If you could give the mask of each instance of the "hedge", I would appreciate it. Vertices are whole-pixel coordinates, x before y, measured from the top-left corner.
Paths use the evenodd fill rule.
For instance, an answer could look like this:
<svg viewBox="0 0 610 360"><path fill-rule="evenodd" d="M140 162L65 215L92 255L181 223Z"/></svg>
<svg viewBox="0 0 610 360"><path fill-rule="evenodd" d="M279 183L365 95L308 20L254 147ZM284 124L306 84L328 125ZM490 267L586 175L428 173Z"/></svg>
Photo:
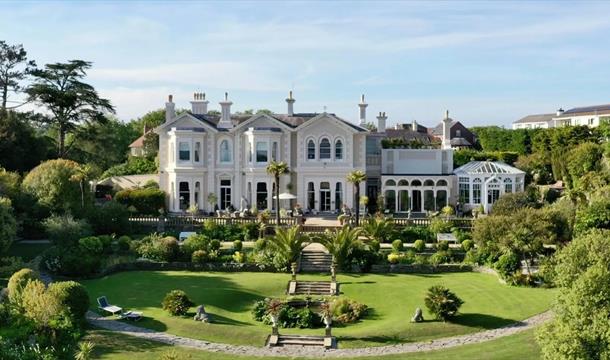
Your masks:
<svg viewBox="0 0 610 360"><path fill-rule="evenodd" d="M153 188L145 188L141 189L130 189L119 191L115 196L116 201L129 207L135 208L137 213L143 214L156 215L159 213L159 209L165 208L166 193L161 190Z"/></svg>

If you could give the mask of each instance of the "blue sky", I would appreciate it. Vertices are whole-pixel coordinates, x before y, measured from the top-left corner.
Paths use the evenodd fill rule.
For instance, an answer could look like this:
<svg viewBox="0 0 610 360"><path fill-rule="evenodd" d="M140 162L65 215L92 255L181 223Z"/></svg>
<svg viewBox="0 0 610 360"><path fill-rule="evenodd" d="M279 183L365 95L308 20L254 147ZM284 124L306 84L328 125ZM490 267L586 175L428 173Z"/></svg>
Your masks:
<svg viewBox="0 0 610 360"><path fill-rule="evenodd" d="M0 2L0 38L11 43L23 43L32 58L40 64L78 58L95 62L88 80L116 106L119 118L128 119L163 106L167 94L173 94L178 107L188 107L193 92L206 92L212 109L228 90L234 109L265 108L284 113L287 91L294 88L296 112L320 112L324 109L356 122L360 93L366 94L369 121L380 111L388 113L388 123L417 121L427 125L436 124L448 108L452 117L469 125L494 124L509 126L512 121L531 113L553 112L557 108L610 103L610 2L456 2L247 2L197 2L193 1L155 2L28 2Z"/></svg>

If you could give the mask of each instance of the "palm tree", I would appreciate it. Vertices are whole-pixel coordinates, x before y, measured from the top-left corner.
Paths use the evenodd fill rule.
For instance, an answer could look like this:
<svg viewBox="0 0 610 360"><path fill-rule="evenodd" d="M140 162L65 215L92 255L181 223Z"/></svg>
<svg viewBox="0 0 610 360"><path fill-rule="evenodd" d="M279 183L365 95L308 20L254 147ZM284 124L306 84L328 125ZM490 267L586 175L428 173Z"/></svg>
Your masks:
<svg viewBox="0 0 610 360"><path fill-rule="evenodd" d="M273 176L275 181L275 190L276 212L276 224L278 228L280 225L280 201L279 197L280 181L280 176L288 173L289 169L288 164L284 162L271 161L266 168L267 173Z"/></svg>
<svg viewBox="0 0 610 360"><path fill-rule="evenodd" d="M356 226L360 225L359 224L360 206L359 204L360 194L360 183L366 181L366 175L363 171L359 170L354 170L347 175L347 182L354 184L355 194L355 198L356 198L355 202L356 210L355 208L356 216Z"/></svg>
<svg viewBox="0 0 610 360"><path fill-rule="evenodd" d="M70 180L79 183L81 194L81 206L84 210L85 204L85 199L84 201L85 193L85 185L87 180L93 177L94 170L90 165L86 164L85 165L81 165L77 168L75 173L71 176Z"/></svg>
<svg viewBox="0 0 610 360"><path fill-rule="evenodd" d="M301 234L299 226L296 225L288 228L284 228L276 227L275 236L269 239L268 245L271 251L282 257L286 261L285 265L288 266L292 263L297 261L303 246L303 243L307 241L307 237Z"/></svg>
<svg viewBox="0 0 610 360"><path fill-rule="evenodd" d="M334 260L340 268L346 270L351 263L353 254L356 249L362 247L362 243L359 239L361 232L361 228L351 228L346 225L339 229L331 233L328 233L320 237L319 241L326 247L330 254L332 254Z"/></svg>

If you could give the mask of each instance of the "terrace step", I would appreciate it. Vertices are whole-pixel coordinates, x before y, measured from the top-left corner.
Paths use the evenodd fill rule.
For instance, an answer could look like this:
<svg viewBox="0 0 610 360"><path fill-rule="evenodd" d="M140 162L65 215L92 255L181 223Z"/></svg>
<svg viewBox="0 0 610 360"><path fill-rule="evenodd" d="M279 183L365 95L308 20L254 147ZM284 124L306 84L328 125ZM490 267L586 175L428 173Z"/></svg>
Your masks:
<svg viewBox="0 0 610 360"><path fill-rule="evenodd" d="M267 341L267 346L285 346L308 347L319 347L332 348L336 347L336 341L334 337L316 336L288 335L271 335Z"/></svg>
<svg viewBox="0 0 610 360"><path fill-rule="evenodd" d="M326 273L330 272L331 265L333 260L332 255L325 252L321 250L303 250L301 253L299 267L299 271L304 272L321 272Z"/></svg>
<svg viewBox="0 0 610 360"><path fill-rule="evenodd" d="M331 286L331 282L323 281L297 281L295 290L293 295L331 295L332 293Z"/></svg>

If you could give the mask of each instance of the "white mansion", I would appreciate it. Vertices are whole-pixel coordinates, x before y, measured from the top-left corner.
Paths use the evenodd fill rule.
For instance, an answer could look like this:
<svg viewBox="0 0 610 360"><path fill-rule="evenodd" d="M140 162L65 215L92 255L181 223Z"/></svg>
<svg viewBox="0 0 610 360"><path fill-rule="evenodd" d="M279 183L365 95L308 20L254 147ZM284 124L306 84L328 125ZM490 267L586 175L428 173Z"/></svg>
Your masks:
<svg viewBox="0 0 610 360"><path fill-rule="evenodd" d="M524 173L504 164L490 163L482 168L488 172L468 172L468 164L461 168L459 191L457 178L453 170L453 153L449 131L452 120L446 115L443 121L442 149L381 149L381 140L386 137L386 114L381 112L377 118L377 132L366 130L366 104L363 97L358 105L360 109L360 124L356 125L331 113L294 113L294 100L291 92L286 100L287 114L269 114L239 115L231 113L231 103L226 92L219 115L208 113L208 102L203 94L197 92L191 102L192 110L177 116L171 94L166 105L166 122L154 130L159 136L159 185L168 195L168 209L173 212L179 212L193 205L204 211L232 208L238 209L251 208L274 210L274 180L266 172L266 167L271 160L286 162L291 170L280 180L280 193L294 194L302 208L313 212L336 212L345 204L351 208L355 206L353 186L346 181L347 174L355 169L365 171L367 175L366 183L361 184L361 194L369 196L370 203L375 203L379 193L384 195L386 209L392 212L414 213L438 210L448 204L455 204L459 201L466 208L482 205L486 208L505 192L523 191ZM511 186L496 187L491 184L511 178ZM463 182L465 178L470 178L468 193L464 192ZM216 194L217 204L208 201L210 194Z"/></svg>
<svg viewBox="0 0 610 360"><path fill-rule="evenodd" d="M610 121L610 103L603 105L599 105L573 108L566 111L560 108L556 113L530 115L513 122L512 129L524 129L547 128L567 126L581 126L598 127L601 123Z"/></svg>

